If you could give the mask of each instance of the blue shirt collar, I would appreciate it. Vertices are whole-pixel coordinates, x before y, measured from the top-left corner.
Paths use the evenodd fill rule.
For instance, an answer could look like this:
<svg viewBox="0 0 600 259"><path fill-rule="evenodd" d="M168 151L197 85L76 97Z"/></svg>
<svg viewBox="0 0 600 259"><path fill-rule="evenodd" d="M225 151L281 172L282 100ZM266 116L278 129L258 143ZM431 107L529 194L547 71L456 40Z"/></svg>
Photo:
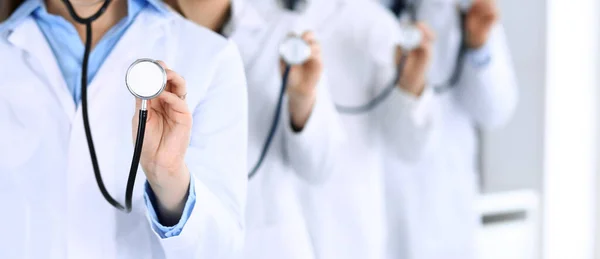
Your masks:
<svg viewBox="0 0 600 259"><path fill-rule="evenodd" d="M27 0L2 24L0 24L0 33L6 30L11 30L15 28L29 16L35 15L43 19L54 19L58 18L63 19L63 18L47 13L43 0ZM160 0L128 0L128 15L125 19L134 19L136 13L148 5L154 10L164 15L170 12L167 6Z"/></svg>

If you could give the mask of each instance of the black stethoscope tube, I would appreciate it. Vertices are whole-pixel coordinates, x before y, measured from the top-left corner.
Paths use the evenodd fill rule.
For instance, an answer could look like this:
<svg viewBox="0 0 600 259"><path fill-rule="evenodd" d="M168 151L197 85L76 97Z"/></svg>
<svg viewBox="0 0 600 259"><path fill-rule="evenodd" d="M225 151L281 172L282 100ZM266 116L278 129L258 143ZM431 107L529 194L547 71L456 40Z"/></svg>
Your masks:
<svg viewBox="0 0 600 259"><path fill-rule="evenodd" d="M287 87L288 80L291 68L292 67L286 64L282 79L277 105L269 133L264 143L258 160L249 173L247 178L251 179L255 176L264 161L278 127L282 109L283 101Z"/></svg>
<svg viewBox="0 0 600 259"><path fill-rule="evenodd" d="M393 91L396 87L398 83L402 76L406 62L408 58L408 53L403 53L398 64L396 76L392 84L386 87L381 93L371 100L366 104L359 106L345 106L337 104L335 105L338 112L345 114L361 114L369 111L375 108L390 96Z"/></svg>
<svg viewBox="0 0 600 259"><path fill-rule="evenodd" d="M111 1L112 0L106 0L98 11L93 15L87 18L83 18L78 15L69 0L62 0L65 4L72 18L79 23L85 25L86 29L85 46L82 68L81 92L82 104L82 113L85 132L96 181L99 188L103 196L107 201L111 205L119 210L129 213L132 209L132 199L134 187L142 149L147 118L147 110L143 107L139 113L139 120L136 140L132 162L126 188L125 206L122 205L111 196L106 188L102 178L92 136L89 120L87 97L88 74L89 58L92 46L92 22L96 20L105 12Z"/></svg>

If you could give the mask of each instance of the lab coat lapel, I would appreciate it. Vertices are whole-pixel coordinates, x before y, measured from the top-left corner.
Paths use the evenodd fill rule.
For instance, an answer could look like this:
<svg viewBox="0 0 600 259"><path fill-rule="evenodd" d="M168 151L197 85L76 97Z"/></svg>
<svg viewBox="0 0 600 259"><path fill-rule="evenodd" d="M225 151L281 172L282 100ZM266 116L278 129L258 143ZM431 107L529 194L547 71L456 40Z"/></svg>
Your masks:
<svg viewBox="0 0 600 259"><path fill-rule="evenodd" d="M329 0L325 1L321 0L309 0L309 5L305 12L301 14L303 15L302 19L303 24L298 25L298 28L302 27L301 30L311 30L316 32L317 36L325 35L329 29L336 26L329 26L334 24L334 20L338 17L340 12L346 4L344 0Z"/></svg>
<svg viewBox="0 0 600 259"><path fill-rule="evenodd" d="M55 96L59 101L68 118L73 118L76 108L75 104L60 70L56 59L45 37L37 25L33 18L29 17L22 24L15 28L9 36L8 41L15 46L27 52L30 55L25 57L29 66L35 71L40 66L44 73L36 73L42 81L47 83L46 85L50 87Z"/></svg>
<svg viewBox="0 0 600 259"><path fill-rule="evenodd" d="M244 0L233 0L232 5L233 10L230 24L232 29L230 37L232 39L240 45L239 51L243 59L246 71L253 66L258 57L262 52L260 49L265 41L269 40L268 35L269 29L265 20L259 15L257 11L252 5L244 3Z"/></svg>

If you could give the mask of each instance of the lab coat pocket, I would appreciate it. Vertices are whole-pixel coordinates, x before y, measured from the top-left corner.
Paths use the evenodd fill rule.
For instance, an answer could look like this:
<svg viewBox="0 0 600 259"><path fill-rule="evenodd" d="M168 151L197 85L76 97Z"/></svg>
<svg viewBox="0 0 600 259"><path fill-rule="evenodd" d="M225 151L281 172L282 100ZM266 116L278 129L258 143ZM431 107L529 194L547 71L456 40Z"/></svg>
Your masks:
<svg viewBox="0 0 600 259"><path fill-rule="evenodd" d="M0 171L14 171L31 160L35 153L40 147L44 135L47 134L47 129L44 128L44 124L48 121L47 111L41 107L40 97L36 96L28 96L26 100L22 98L17 98L9 93L0 97Z"/></svg>

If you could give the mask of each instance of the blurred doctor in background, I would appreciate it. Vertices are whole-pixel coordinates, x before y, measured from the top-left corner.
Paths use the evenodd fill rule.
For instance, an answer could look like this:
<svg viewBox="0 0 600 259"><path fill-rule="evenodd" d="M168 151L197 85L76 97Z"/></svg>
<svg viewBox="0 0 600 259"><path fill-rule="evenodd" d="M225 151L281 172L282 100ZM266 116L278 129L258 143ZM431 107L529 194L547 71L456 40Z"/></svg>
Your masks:
<svg viewBox="0 0 600 259"><path fill-rule="evenodd" d="M186 17L197 23L233 40L239 47L243 59L248 82L249 102L249 141L248 170L250 175L246 215L246 242L244 253L239 258L274 259L306 259L315 258L312 245L295 189L297 180L301 179L305 184L318 184L329 178L341 141L338 115L328 92L329 88L324 80L321 47L312 32L302 33L302 39L311 46L311 55L303 64L291 67L286 92L282 87L282 61L279 55L279 45L291 34L297 31L296 24L298 16L290 13L281 12L267 19L259 15L254 7L244 0L169 0L167 2ZM262 166L258 170L254 170L263 152L265 143L274 121L279 124ZM282 110L279 121L273 117L280 104Z"/></svg>
<svg viewBox="0 0 600 259"><path fill-rule="evenodd" d="M405 64L406 71L400 80L396 80L399 51L397 47L399 26L393 15L382 6L373 1L337 0L317 0L299 1L277 0L254 0L265 17L277 16L284 9L292 10L302 15L301 20L307 28L313 29L322 44L324 62L327 73L327 81L344 129L345 141L330 180L321 186L300 186L306 218L315 248L316 258L336 259L343 258L384 258L385 224L383 181L384 157L393 156L406 161L418 160L420 151L427 145L432 124L428 117L418 121L411 119L422 111L415 97L424 94L422 90L425 76L427 59L413 59ZM423 26L424 40L410 55L423 56L429 54L433 37Z"/></svg>
<svg viewBox="0 0 600 259"><path fill-rule="evenodd" d="M407 163L393 156L386 156L386 193L388 217L388 258L433 259L467 259L475 257L475 232L479 223L474 206L478 191L478 129L489 129L502 125L510 118L517 101L516 82L502 26L498 22L499 13L496 3L492 0L457 1L450 0L383 0L404 24L407 17L413 15L436 34L432 56L423 57L431 60L431 66L427 74L427 85L434 87L435 92L429 100L417 96L435 125L431 137L431 145L424 151L423 156L417 163Z"/></svg>

